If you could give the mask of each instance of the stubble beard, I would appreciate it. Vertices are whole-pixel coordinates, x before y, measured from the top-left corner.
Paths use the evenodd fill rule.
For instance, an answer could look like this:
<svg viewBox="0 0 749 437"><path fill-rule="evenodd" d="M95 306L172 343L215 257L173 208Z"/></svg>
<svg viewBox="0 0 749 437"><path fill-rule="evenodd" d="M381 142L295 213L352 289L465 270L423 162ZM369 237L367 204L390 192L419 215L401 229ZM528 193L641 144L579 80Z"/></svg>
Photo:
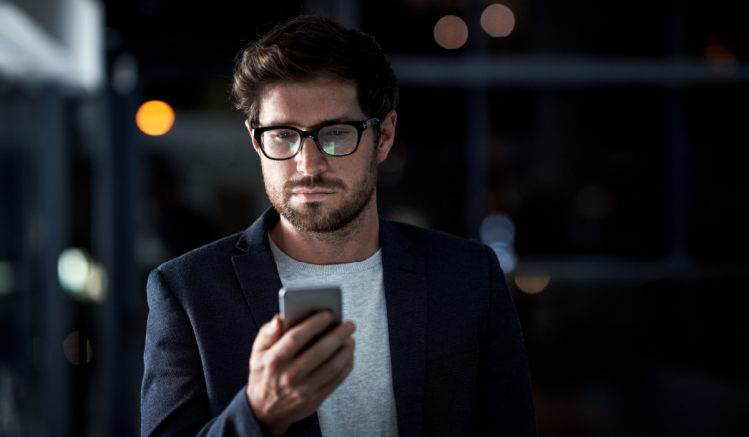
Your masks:
<svg viewBox="0 0 749 437"><path fill-rule="evenodd" d="M319 201L306 202L296 207L291 205L292 191L296 188L323 188L334 189L346 195L350 190L341 179L326 178L320 174L285 182L282 187L274 186L268 183L269 179L265 173L266 168L262 167L266 191L272 204L278 213L297 229L305 233L318 234L347 233L353 229L357 221L370 204L374 197L377 181L378 162L375 149L367 172L361 180L356 183L349 198L345 199L343 204L337 208L332 210Z"/></svg>

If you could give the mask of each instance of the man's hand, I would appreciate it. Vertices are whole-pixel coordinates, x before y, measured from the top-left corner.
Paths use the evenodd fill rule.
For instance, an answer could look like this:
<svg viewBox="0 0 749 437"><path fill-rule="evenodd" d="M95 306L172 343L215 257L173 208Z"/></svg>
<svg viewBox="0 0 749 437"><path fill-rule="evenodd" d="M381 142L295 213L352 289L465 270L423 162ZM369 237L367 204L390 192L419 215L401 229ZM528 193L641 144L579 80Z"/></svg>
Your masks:
<svg viewBox="0 0 749 437"><path fill-rule="evenodd" d="M249 403L257 419L266 432L271 435L283 435L292 423L311 415L321 404L345 379L353 368L354 340L351 335L356 328L351 321L345 321L316 341L312 346L300 353L309 341L321 334L332 323L332 315L328 312L320 312L308 318L282 335L281 321L278 314L269 322L262 326L254 342L249 365L250 371L246 394Z"/></svg>

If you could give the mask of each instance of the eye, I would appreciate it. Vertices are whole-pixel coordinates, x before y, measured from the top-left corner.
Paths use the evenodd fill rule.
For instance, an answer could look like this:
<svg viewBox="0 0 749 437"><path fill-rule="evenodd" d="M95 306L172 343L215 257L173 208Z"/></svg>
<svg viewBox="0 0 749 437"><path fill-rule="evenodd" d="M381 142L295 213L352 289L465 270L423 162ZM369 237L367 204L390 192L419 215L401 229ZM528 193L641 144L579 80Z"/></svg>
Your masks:
<svg viewBox="0 0 749 437"><path fill-rule="evenodd" d="M273 131L273 138L275 139L282 140L290 138L295 135L295 132L291 131Z"/></svg>

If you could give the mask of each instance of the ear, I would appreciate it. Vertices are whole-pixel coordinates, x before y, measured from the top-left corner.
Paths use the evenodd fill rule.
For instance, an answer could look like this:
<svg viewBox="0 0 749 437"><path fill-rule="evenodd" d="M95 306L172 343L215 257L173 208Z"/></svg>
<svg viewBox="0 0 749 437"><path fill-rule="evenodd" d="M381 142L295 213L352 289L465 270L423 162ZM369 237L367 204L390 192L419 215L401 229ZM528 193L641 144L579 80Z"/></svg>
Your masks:
<svg viewBox="0 0 749 437"><path fill-rule="evenodd" d="M252 129L249 122L248 118L246 121L245 119L245 125L249 133L252 140L253 146L256 152L257 153L262 157L262 153L258 144L252 133Z"/></svg>
<svg viewBox="0 0 749 437"><path fill-rule="evenodd" d="M383 162L387 157L392 147L394 141L397 118L397 114L395 110L391 110L385 117L385 119L380 122L380 129L381 133L380 137L380 141L377 147L377 155L378 163Z"/></svg>

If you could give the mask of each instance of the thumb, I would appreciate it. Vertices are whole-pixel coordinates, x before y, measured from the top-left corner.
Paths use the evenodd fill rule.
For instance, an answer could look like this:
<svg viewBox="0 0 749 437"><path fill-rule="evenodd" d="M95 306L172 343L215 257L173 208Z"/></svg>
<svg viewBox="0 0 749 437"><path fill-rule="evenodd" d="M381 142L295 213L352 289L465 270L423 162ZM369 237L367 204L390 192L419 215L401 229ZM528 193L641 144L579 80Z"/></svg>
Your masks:
<svg viewBox="0 0 749 437"><path fill-rule="evenodd" d="M253 352L269 349L282 335L282 331L281 322L279 314L276 314L271 320L262 326L253 344Z"/></svg>

